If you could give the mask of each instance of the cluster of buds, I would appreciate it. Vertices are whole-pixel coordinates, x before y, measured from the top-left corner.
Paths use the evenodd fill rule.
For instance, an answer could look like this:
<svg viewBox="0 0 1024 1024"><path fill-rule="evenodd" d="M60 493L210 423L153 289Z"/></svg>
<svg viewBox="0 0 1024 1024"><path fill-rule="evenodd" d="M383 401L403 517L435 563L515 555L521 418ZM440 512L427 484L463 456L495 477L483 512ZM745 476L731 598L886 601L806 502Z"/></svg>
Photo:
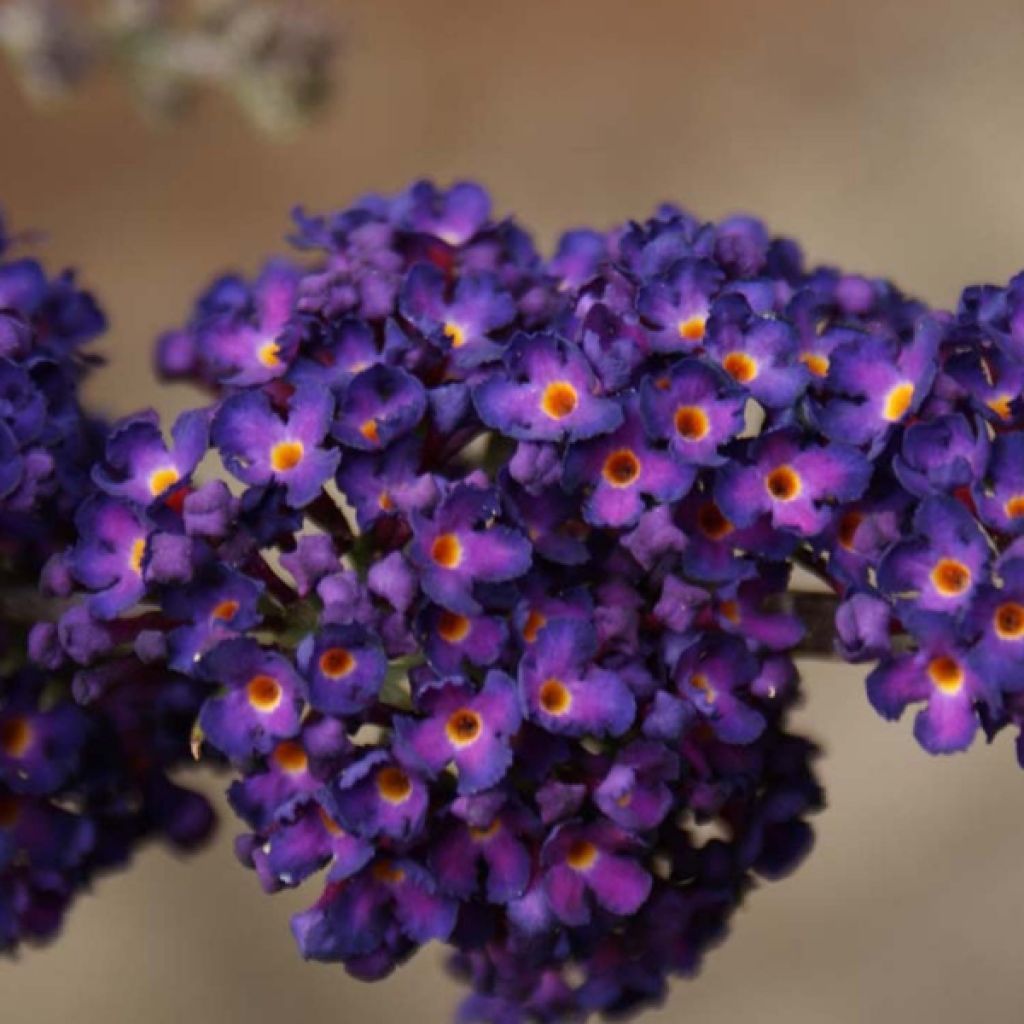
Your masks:
<svg viewBox="0 0 1024 1024"><path fill-rule="evenodd" d="M94 358L83 353L105 326L102 313L68 273L51 279L33 259L15 259L0 227L0 952L14 949L23 941L45 940L57 932L69 901L100 871L124 863L139 840L161 831L183 849L196 844L210 829L213 815L204 800L170 782L166 769L187 757L188 729L203 690L189 682L167 686L159 676L97 682L91 692L28 642L29 631L40 639L49 632L74 647L76 613L65 615L59 628L52 620L69 585L54 557L74 538L71 515L93 489L90 472L103 450L106 426L85 414L77 399L78 384ZM31 665L28 654L44 655Z"/></svg>
<svg viewBox="0 0 1024 1024"><path fill-rule="evenodd" d="M317 109L328 96L335 44L322 22L305 7L290 0L99 0L86 4L58 0L10 0L0 11L0 48L7 53L29 94L48 102L74 91L97 69L108 67L125 73L146 110L163 117L173 115L190 106L204 89L218 89L231 95L255 124L271 133L289 129Z"/></svg>

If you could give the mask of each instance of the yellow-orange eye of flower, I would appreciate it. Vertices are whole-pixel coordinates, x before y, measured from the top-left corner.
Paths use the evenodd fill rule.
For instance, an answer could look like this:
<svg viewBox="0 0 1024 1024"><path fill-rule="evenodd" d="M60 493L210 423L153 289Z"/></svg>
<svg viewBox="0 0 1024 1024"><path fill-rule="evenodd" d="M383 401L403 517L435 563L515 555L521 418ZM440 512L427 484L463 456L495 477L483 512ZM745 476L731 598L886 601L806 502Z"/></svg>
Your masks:
<svg viewBox="0 0 1024 1024"><path fill-rule="evenodd" d="M689 683L692 688L702 693L708 700L714 702L716 695L716 691L706 676L702 673L695 673L689 678Z"/></svg>
<svg viewBox="0 0 1024 1024"><path fill-rule="evenodd" d="M359 432L364 439L375 445L380 444L379 430L377 420L373 418L369 418L362 423L358 428Z"/></svg>
<svg viewBox="0 0 1024 1024"><path fill-rule="evenodd" d="M470 619L466 616L445 610L441 614L438 621L438 633L442 639L451 644L455 644L464 640L470 631L471 623Z"/></svg>
<svg viewBox="0 0 1024 1024"><path fill-rule="evenodd" d="M132 570L136 573L140 573L146 548L146 539L141 537L134 540L131 547L129 559L129 564Z"/></svg>
<svg viewBox="0 0 1024 1024"><path fill-rule="evenodd" d="M396 885L401 883L405 878L405 872L391 861L384 860L376 863L372 869L372 874L375 880L386 885Z"/></svg>
<svg viewBox="0 0 1024 1024"><path fill-rule="evenodd" d="M150 492L153 497L157 497L179 481L180 475L175 467L170 466L158 469L151 473L149 477L148 484Z"/></svg>
<svg viewBox="0 0 1024 1024"><path fill-rule="evenodd" d="M540 611L535 609L531 609L523 626L522 633L524 640L528 643L534 643L540 630L545 626L548 620L546 616Z"/></svg>
<svg viewBox="0 0 1024 1024"><path fill-rule="evenodd" d="M700 314L696 314L679 321L677 326L678 334L682 340L693 342L698 342L704 339L707 316Z"/></svg>
<svg viewBox="0 0 1024 1024"><path fill-rule="evenodd" d="M26 718L18 716L6 720L0 723L0 750L7 756L15 759L23 757L31 746L34 736L34 730L30 721Z"/></svg>
<svg viewBox="0 0 1024 1024"><path fill-rule="evenodd" d="M943 655L934 658L929 662L927 670L929 676L935 687L944 693L952 695L958 693L964 682L964 672L959 663L953 657Z"/></svg>
<svg viewBox="0 0 1024 1024"><path fill-rule="evenodd" d="M449 569L454 569L461 563L463 554L462 546L457 536L451 533L446 533L438 536L432 543L430 552L432 560L441 567Z"/></svg>
<svg viewBox="0 0 1024 1024"><path fill-rule="evenodd" d="M841 517L838 528L837 535L840 545L847 550L852 550L855 536L864 518L862 513L855 511L849 511Z"/></svg>
<svg viewBox="0 0 1024 1024"><path fill-rule="evenodd" d="M466 337L464 329L458 325L450 322L444 325L443 333L450 342L453 348L460 348L466 343Z"/></svg>
<svg viewBox="0 0 1024 1024"><path fill-rule="evenodd" d="M302 443L296 440L285 440L277 443L271 448L270 461L272 469L276 472L285 472L294 469L302 460L304 453L304 447Z"/></svg>
<svg viewBox="0 0 1024 1024"><path fill-rule="evenodd" d="M343 678L352 672L356 666L356 659L347 649L340 647L331 647L324 651L320 656L318 663L320 671L325 677L335 680Z"/></svg>
<svg viewBox="0 0 1024 1024"><path fill-rule="evenodd" d="M602 474L608 483L617 488L627 487L636 481L640 474L641 464L635 453L629 449L620 449L609 454L604 463L602 470Z"/></svg>
<svg viewBox="0 0 1024 1024"><path fill-rule="evenodd" d="M486 842L495 836L501 829L501 820L497 818L485 827L474 827L470 826L468 830L471 839L477 842Z"/></svg>
<svg viewBox="0 0 1024 1024"><path fill-rule="evenodd" d="M766 479L766 487L771 496L776 500L786 502L791 501L798 497L802 490L802 484L799 474L788 465L784 465L775 468L768 475Z"/></svg>
<svg viewBox="0 0 1024 1024"><path fill-rule="evenodd" d="M1019 518L1024 515L1024 495L1015 495L1008 499L1004 505L1004 510L1008 518L1013 519Z"/></svg>
<svg viewBox="0 0 1024 1024"><path fill-rule="evenodd" d="M385 766L378 771L375 777L376 786L379 794L383 799L392 804L400 804L409 798L412 792L412 784L407 774L396 766Z"/></svg>
<svg viewBox="0 0 1024 1024"><path fill-rule="evenodd" d="M733 525L714 502L709 502L701 506L697 516L698 527L705 536L712 540L719 540L733 531Z"/></svg>
<svg viewBox="0 0 1024 1024"><path fill-rule="evenodd" d="M585 840L576 840L570 846L566 856L566 862L573 869L577 871L584 871L590 868L597 859L598 849L594 844Z"/></svg>
<svg viewBox="0 0 1024 1024"><path fill-rule="evenodd" d="M445 727L446 734L450 742L457 747L463 747L472 743L479 737L482 727L482 718L475 712L465 707L454 712L449 718Z"/></svg>
<svg viewBox="0 0 1024 1024"><path fill-rule="evenodd" d="M542 394L540 404L541 409L550 419L561 420L573 413L578 406L579 398L577 390L570 382L563 380L557 380L549 383L545 388Z"/></svg>
<svg viewBox="0 0 1024 1024"><path fill-rule="evenodd" d="M742 352L730 352L724 359L722 363L723 369L739 383L748 383L757 376L758 365L755 359L746 353Z"/></svg>
<svg viewBox="0 0 1024 1024"><path fill-rule="evenodd" d="M1024 606L1015 602L1005 602L997 608L994 618L994 630L1001 639L1017 640L1024 636Z"/></svg>
<svg viewBox="0 0 1024 1024"><path fill-rule="evenodd" d="M308 764L308 757L301 745L292 741L284 741L275 748L273 758L277 765L285 772L289 774L299 774L307 770Z"/></svg>
<svg viewBox="0 0 1024 1024"><path fill-rule="evenodd" d="M279 367L281 365L280 354L280 347L274 340L269 340L260 345L257 351L257 359L264 367L272 369Z"/></svg>
<svg viewBox="0 0 1024 1024"><path fill-rule="evenodd" d="M389 512L394 510L395 504L390 494L386 491L382 491L378 498L378 506L382 511Z"/></svg>
<svg viewBox="0 0 1024 1024"><path fill-rule="evenodd" d="M827 375L830 364L829 358L823 354L812 352L805 352L800 355L800 360L815 377L823 378Z"/></svg>
<svg viewBox="0 0 1024 1024"><path fill-rule="evenodd" d="M326 831L333 836L339 836L345 834L345 830L333 820L321 805L316 805L319 818Z"/></svg>
<svg viewBox="0 0 1024 1024"><path fill-rule="evenodd" d="M931 573L931 580L936 590L944 596L949 597L960 595L969 587L972 579L969 567L954 559L944 558L937 563Z"/></svg>
<svg viewBox="0 0 1024 1024"><path fill-rule="evenodd" d="M273 712L280 704L283 694L280 684L272 676L261 674L250 679L247 685L247 697L250 704L255 710L265 713Z"/></svg>
<svg viewBox="0 0 1024 1024"><path fill-rule="evenodd" d="M569 710L572 700L571 694L567 687L558 679L550 678L543 683L539 692L539 702L542 709L550 715L559 716L564 714Z"/></svg>
<svg viewBox="0 0 1024 1024"><path fill-rule="evenodd" d="M232 599L225 599L217 604L213 609L211 613L211 618L224 622L228 621L234 617L240 608L239 602Z"/></svg>
<svg viewBox="0 0 1024 1024"><path fill-rule="evenodd" d="M1011 405L1014 396L1010 395L1001 395L987 400L986 405L998 416L1002 419L1006 420L1011 417Z"/></svg>
<svg viewBox="0 0 1024 1024"><path fill-rule="evenodd" d="M710 429L710 420L704 409L698 406L681 406L675 411L674 422L675 430L680 437L687 441L693 442L701 440L707 435Z"/></svg>
<svg viewBox="0 0 1024 1024"><path fill-rule="evenodd" d="M0 829L9 829L15 826L20 816L20 802L18 798L12 795L0 794Z"/></svg>
<svg viewBox="0 0 1024 1024"><path fill-rule="evenodd" d="M883 418L889 422L896 422L902 419L908 411L915 393L914 385L909 382L904 382L893 387L886 395L883 402L882 413Z"/></svg>
<svg viewBox="0 0 1024 1024"><path fill-rule="evenodd" d="M722 616L729 621L734 624L738 623L740 619L740 608L738 602L734 600L726 600L720 603L720 611Z"/></svg>

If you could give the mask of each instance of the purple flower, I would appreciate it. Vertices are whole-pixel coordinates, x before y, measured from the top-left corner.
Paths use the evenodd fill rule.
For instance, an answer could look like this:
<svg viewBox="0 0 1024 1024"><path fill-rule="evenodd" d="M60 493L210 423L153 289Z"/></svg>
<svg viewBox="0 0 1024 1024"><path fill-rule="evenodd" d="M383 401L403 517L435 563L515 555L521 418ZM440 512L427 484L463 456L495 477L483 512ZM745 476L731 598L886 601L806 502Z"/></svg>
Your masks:
<svg viewBox="0 0 1024 1024"><path fill-rule="evenodd" d="M362 453L346 452L337 474L338 486L355 510L360 529L367 529L382 517L396 513L406 515L415 510L422 510L433 503L437 496L437 484L431 476L421 473L422 445L419 438L413 436L396 442L381 453Z"/></svg>
<svg viewBox="0 0 1024 1024"><path fill-rule="evenodd" d="M637 522L645 508L644 497L659 503L667 503L677 500L691 488L696 471L678 462L666 452L658 450L646 437L635 402L627 405L623 424L609 434L571 448L566 459L563 486L571 491L588 484L589 493L583 505L584 518L592 525L616 528L630 527Z"/></svg>
<svg viewBox="0 0 1024 1024"><path fill-rule="evenodd" d="M277 652L263 649L252 639L238 638L224 641L203 658L202 670L205 677L222 687L222 692L206 701L199 716L199 724L206 739L230 757L242 759L258 753L269 753L280 740L291 738L299 732L302 703L302 682L289 661Z"/></svg>
<svg viewBox="0 0 1024 1024"><path fill-rule="evenodd" d="M504 370L495 372L474 388L473 399L478 412L485 424L513 438L529 441L583 440L613 430L622 420L622 413L615 401L597 396L598 386L591 367L581 352L555 336L539 335L517 335L508 347L504 360Z"/></svg>
<svg viewBox="0 0 1024 1024"><path fill-rule="evenodd" d="M300 643L296 653L298 667L306 679L310 707L328 714L348 715L366 710L376 702L387 671L387 659L377 638L362 625L327 625L316 634L309 635Z"/></svg>
<svg viewBox="0 0 1024 1024"><path fill-rule="evenodd" d="M973 494L979 517L988 526L999 532L1015 536L1024 531L1024 435L1014 433L997 436L991 448L991 456L986 469L975 476Z"/></svg>
<svg viewBox="0 0 1024 1024"><path fill-rule="evenodd" d="M421 383L414 377L399 368L376 364L355 376L346 387L338 404L338 412L331 429L333 436L347 447L365 451L380 451L416 428L424 416L427 406L426 393Z"/></svg>
<svg viewBox="0 0 1024 1024"><path fill-rule="evenodd" d="M443 499L430 519L415 513L411 517L414 537L410 553L413 562L419 570L422 587L431 600L452 612L465 615L476 615L481 607L473 596L473 585L478 582L498 582L517 578L527 572L531 559L530 545L524 536L506 527L486 525L498 514L498 495L492 490L462 484L453 487Z"/></svg>
<svg viewBox="0 0 1024 1024"><path fill-rule="evenodd" d="M770 514L774 526L809 536L820 533L833 517L832 502L851 502L862 494L868 482L869 465L859 451L844 445L805 445L796 429L784 428L759 437L749 447L750 464L728 463L717 473L715 500L729 520L740 526L749 526L762 514Z"/></svg>
<svg viewBox="0 0 1024 1024"><path fill-rule="evenodd" d="M725 459L719 452L723 446L743 431L745 399L742 392L725 373L713 366L696 359L685 359L674 365L665 375L644 378L641 391L641 408L645 426L651 437L668 442L670 451L684 463L702 466L720 465Z"/></svg>
<svg viewBox="0 0 1024 1024"><path fill-rule="evenodd" d="M616 915L625 916L633 914L648 898L652 885L651 877L630 854L639 847L635 839L609 822L602 821L591 825L567 824L558 828L545 844L541 855L544 868L544 891L552 910L562 923L570 926L586 924L592 918L588 894L603 908Z"/></svg>
<svg viewBox="0 0 1024 1024"><path fill-rule="evenodd" d="M416 623L421 645L431 666L442 676L457 675L468 662L478 666L492 665L500 657L508 637L508 628L501 619L486 615L466 616L432 605L423 609Z"/></svg>
<svg viewBox="0 0 1024 1024"><path fill-rule="evenodd" d="M274 481L286 487L288 504L294 507L304 506L316 497L333 474L340 454L320 447L326 435L333 409L333 400L329 391L308 386L297 389L291 397L284 418L274 412L265 393L258 391L243 392L229 397L220 407L214 418L211 431L213 442L220 452L228 469L246 483L260 485Z"/></svg>
<svg viewBox="0 0 1024 1024"><path fill-rule="evenodd" d="M434 344L449 352L453 364L465 369L500 358L503 347L493 339L493 334L512 323L517 311L513 297L501 289L495 275L482 273L463 276L457 281L450 302L446 298L446 279L441 270L430 264L419 264L412 269L406 278L400 301L401 314Z"/></svg>
<svg viewBox="0 0 1024 1024"><path fill-rule="evenodd" d="M640 289L637 299L637 307L641 316L656 328L651 335L653 350L661 352L692 351L701 348L713 298L721 289L725 274L712 260L690 260L677 261L666 273Z"/></svg>
<svg viewBox="0 0 1024 1024"><path fill-rule="evenodd" d="M620 736L632 724L636 710L634 696L618 673L600 667L593 663L597 650L597 638L593 627L581 619L549 620L519 664L519 683L524 714L550 732L571 736L594 735Z"/></svg>
<svg viewBox="0 0 1024 1024"><path fill-rule="evenodd" d="M986 578L990 554L987 541L975 519L960 502L945 496L931 496L921 503L914 514L912 535L889 548L878 565L878 588L894 600L898 609L952 616L967 608L978 585Z"/></svg>
<svg viewBox="0 0 1024 1024"><path fill-rule="evenodd" d="M162 438L156 413L149 410L123 420L111 430L106 442L106 462L94 469L93 476L100 488L115 497L123 497L147 506L185 483L206 451L208 440L207 415L201 411L186 413L179 417L171 431L174 444L173 454L167 447Z"/></svg>
<svg viewBox="0 0 1024 1024"><path fill-rule="evenodd" d="M437 189L431 182L421 181L412 186L395 204L393 216L397 224L404 229L432 235L452 246L461 246L470 241L488 222L491 209L490 199L485 190L475 183L459 182L446 191Z"/></svg>
<svg viewBox="0 0 1024 1024"><path fill-rule="evenodd" d="M458 791L467 795L495 786L504 776L512 760L509 739L518 731L520 714L514 681L502 672L488 672L482 691L478 695L467 685L458 681L443 681L421 690L417 696L417 703L430 717L423 720L401 718L395 719L395 750L400 760L425 773L433 776L452 762L458 771Z"/></svg>
<svg viewBox="0 0 1024 1024"><path fill-rule="evenodd" d="M425 824L429 799L427 787L421 778L399 765L385 750L373 749L342 771L327 793L326 805L332 816L349 832L367 839L382 835L401 841L410 840L421 832Z"/></svg>
<svg viewBox="0 0 1024 1024"><path fill-rule="evenodd" d="M935 492L952 492L958 488L971 486L982 479L988 459L990 444L983 424L959 414L937 417L930 421L912 424L905 430L900 453L893 458L893 469L898 480L911 493L919 497Z"/></svg>

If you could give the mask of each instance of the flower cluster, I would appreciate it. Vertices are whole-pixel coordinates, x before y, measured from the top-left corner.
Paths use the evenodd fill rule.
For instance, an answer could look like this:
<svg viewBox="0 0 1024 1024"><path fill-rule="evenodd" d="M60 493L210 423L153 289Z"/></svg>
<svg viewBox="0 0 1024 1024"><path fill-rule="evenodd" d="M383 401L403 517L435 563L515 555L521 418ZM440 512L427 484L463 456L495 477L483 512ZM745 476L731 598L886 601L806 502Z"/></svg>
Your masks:
<svg viewBox="0 0 1024 1024"><path fill-rule="evenodd" d="M0 952L16 948L22 940L43 940L56 933L70 899L100 871L124 862L138 839L159 830L183 848L200 841L212 824L211 810L201 798L169 782L165 769L186 755L191 722L198 708L201 689L190 681L168 686L159 674L120 679L106 670L91 679L71 677L47 647L84 643L83 615L71 610L56 626L53 608L71 588L58 555L75 536L69 520L92 492L90 469L102 452L106 427L86 415L77 401L77 387L91 360L84 348L104 327L103 317L89 294L80 290L69 273L50 279L36 261L9 257L10 242L0 227ZM38 664L26 664L29 650Z"/></svg>
<svg viewBox="0 0 1024 1024"><path fill-rule="evenodd" d="M358 977L379 978L430 938L450 941L477 991L466 1013L501 1020L623 1008L659 996L667 974L690 971L751 884L751 872L774 878L796 864L811 842L804 816L820 805L807 743L786 734L786 711L799 697L792 652L805 632L784 598L793 562L817 566L871 480L873 446L832 426L855 396L830 389L836 367L867 343L917 360L928 336L922 309L885 283L804 266L798 248L747 217L707 225L672 207L608 233L570 231L546 262L516 222L492 220L489 198L478 186L417 184L393 199L373 196L329 217L296 216L295 242L306 258L270 260L254 280L223 276L202 295L188 324L160 339L157 364L164 376L198 382L215 396L210 407L183 414L165 437L151 413L114 424L60 572L80 593L45 652L83 677L148 669L208 686L196 740L235 765L230 801L248 827L237 852L270 892L325 872L322 894L292 925L303 956L342 963ZM206 456L216 457L239 486L195 476Z"/></svg>
<svg viewBox="0 0 1024 1024"><path fill-rule="evenodd" d="M909 705L921 705L914 722L915 737L931 753L948 753L968 748L981 725L991 737L1008 724L1024 724L1024 552L1019 539L1024 530L1024 407L1024 282L1016 278L1005 288L977 287L965 289L956 313L934 317L899 353L862 340L835 368L834 385L847 393L821 406L823 429L857 439L874 458L872 482L864 497L845 512L829 552L827 571L843 597L836 619L840 652L853 661L881 661L867 679L871 704L886 718L898 718Z"/></svg>

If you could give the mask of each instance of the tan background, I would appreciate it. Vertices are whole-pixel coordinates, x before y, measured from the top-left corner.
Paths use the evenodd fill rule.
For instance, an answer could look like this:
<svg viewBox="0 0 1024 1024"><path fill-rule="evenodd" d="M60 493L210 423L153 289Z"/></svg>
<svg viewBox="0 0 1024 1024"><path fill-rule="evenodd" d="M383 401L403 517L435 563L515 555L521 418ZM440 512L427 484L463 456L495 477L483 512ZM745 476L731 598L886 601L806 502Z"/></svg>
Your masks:
<svg viewBox="0 0 1024 1024"><path fill-rule="evenodd" d="M0 76L0 199L16 226L48 228L47 261L80 265L112 314L111 368L96 378L90 396L115 413L149 401L168 412L188 403L187 392L158 393L149 376L149 347L156 330L181 318L193 293L214 271L233 264L251 270L260 254L280 246L290 204L338 205L367 188L394 190L416 175L476 176L490 184L503 211L515 210L548 243L559 225L612 223L670 197L710 217L747 208L804 241L813 258L899 278L909 290L946 305L967 281L1003 279L1024 263L1022 6L1015 2L693 2L349 0L335 10L348 35L345 94L324 120L286 147L262 142L225 103L209 103L196 118L168 131L146 128L121 92L105 84L49 118L29 112L6 75ZM1008 738L963 757L933 762L915 748L904 727L882 724L865 705L859 671L811 664L805 726L829 748L824 770L832 807L818 819L818 849L797 876L756 893L698 981L677 983L669 1006L645 1019L703 1024L831 1024L1021 1020L1020 924L1024 893L1024 786ZM447 1021L457 996L433 949L384 985L362 986L335 969L300 964L285 923L300 898L264 898L231 857L229 821L216 848L186 866L153 849L140 857L133 873L106 879L76 907L61 943L0 967L0 1017L4 1024L226 1022Z"/></svg>

